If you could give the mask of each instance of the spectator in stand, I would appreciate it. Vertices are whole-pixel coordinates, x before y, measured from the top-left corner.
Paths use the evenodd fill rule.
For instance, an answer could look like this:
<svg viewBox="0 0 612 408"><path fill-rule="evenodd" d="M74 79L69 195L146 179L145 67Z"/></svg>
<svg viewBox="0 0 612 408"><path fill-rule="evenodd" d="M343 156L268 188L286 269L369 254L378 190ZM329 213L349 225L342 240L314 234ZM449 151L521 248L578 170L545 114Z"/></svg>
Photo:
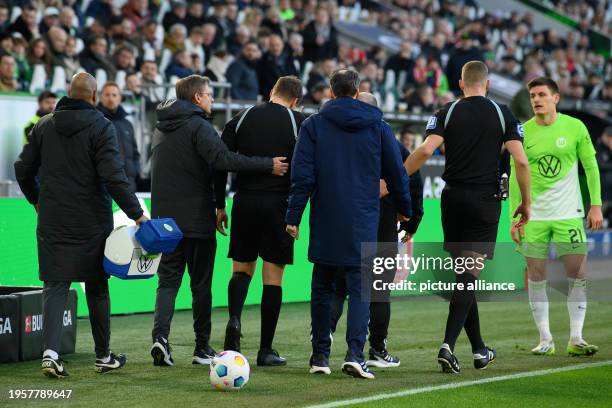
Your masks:
<svg viewBox="0 0 612 408"><path fill-rule="evenodd" d="M204 14L204 6L202 1L198 0L191 0L188 2L187 11L186 21L185 23L188 29L190 30L195 27L204 25L206 21Z"/></svg>
<svg viewBox="0 0 612 408"><path fill-rule="evenodd" d="M282 38L275 34L270 35L270 48L268 52L264 54L260 62L258 72L260 91L264 99L268 100L272 89L279 77L290 75L297 76L298 73L288 53L284 49L284 44Z"/></svg>
<svg viewBox="0 0 612 408"><path fill-rule="evenodd" d="M208 61L216 49L214 42L216 37L217 29L215 25L210 23L207 23L202 26L203 34L203 38L202 47L204 50L204 64L207 65Z"/></svg>
<svg viewBox="0 0 612 408"><path fill-rule="evenodd" d="M17 82L14 77L16 65L14 58L8 54L0 55L0 92L14 92L19 90L19 86Z"/></svg>
<svg viewBox="0 0 612 408"><path fill-rule="evenodd" d="M427 79L427 74L428 70L427 67L427 62L426 58L421 54L415 61L415 62L412 74L415 83L418 84L426 83Z"/></svg>
<svg viewBox="0 0 612 408"><path fill-rule="evenodd" d="M416 90L408 101L408 109L412 111L417 113L426 112L435 112L435 96L432 88L425 82L417 85Z"/></svg>
<svg viewBox="0 0 612 408"><path fill-rule="evenodd" d="M409 151L414 151L416 147L416 134L409 128L403 128L400 134L399 141L402 145L403 147Z"/></svg>
<svg viewBox="0 0 612 408"><path fill-rule="evenodd" d="M39 30L37 22L37 11L35 6L32 3L25 5L22 9L21 15L9 26L8 31L20 33L26 41L30 42L34 38L39 36Z"/></svg>
<svg viewBox="0 0 612 408"><path fill-rule="evenodd" d="M137 48L140 52L140 61L147 59L157 59L161 57L162 43L157 39L156 33L158 25L155 20L150 20L143 24L143 25L134 36L131 41Z"/></svg>
<svg viewBox="0 0 612 408"><path fill-rule="evenodd" d="M331 93L329 84L323 82L319 82L321 83L316 84L310 89L308 93L304 98L304 105L322 106L325 102L331 99Z"/></svg>
<svg viewBox="0 0 612 408"><path fill-rule="evenodd" d="M521 67L516 58L512 55L507 55L502 58L502 63L500 68L499 73L509 78L516 80L520 80L521 75Z"/></svg>
<svg viewBox="0 0 612 408"><path fill-rule="evenodd" d="M227 81L231 83L232 87L230 92L232 99L256 101L259 94L259 85L257 73L257 66L258 62L261 57L261 53L256 42L252 41L243 46L242 53L228 68L226 73Z"/></svg>
<svg viewBox="0 0 612 408"><path fill-rule="evenodd" d="M261 50L264 54L268 52L270 48L270 39L271 33L268 28L264 27L259 30L257 37L258 44Z"/></svg>
<svg viewBox="0 0 612 408"><path fill-rule="evenodd" d="M232 55L236 55L240 54L245 44L249 43L251 39L251 33L249 28L245 25L239 25L236 29L233 35L227 39L227 49Z"/></svg>
<svg viewBox="0 0 612 408"><path fill-rule="evenodd" d="M382 73L377 65L374 61L367 61L361 70L360 74L362 78L362 83L365 79L369 84L369 90L360 90L360 92L376 93L380 93L382 90L381 79L382 81Z"/></svg>
<svg viewBox="0 0 612 408"><path fill-rule="evenodd" d="M75 12L72 7L65 6L60 10L59 17L59 27L65 31L67 35L75 37L79 35L79 28L74 26Z"/></svg>
<svg viewBox="0 0 612 408"><path fill-rule="evenodd" d="M183 49L176 52L173 56L173 60L166 69L165 74L167 80L170 80L172 77L183 78L194 74L191 64L191 58L189 54Z"/></svg>
<svg viewBox="0 0 612 408"><path fill-rule="evenodd" d="M131 99L136 100L142 97L142 90L140 77L139 77L138 73L132 73L126 76L126 89L130 94Z"/></svg>
<svg viewBox="0 0 612 408"><path fill-rule="evenodd" d="M187 5L184 1L176 0L170 1L171 9L164 15L162 23L165 31L169 31L174 25L179 24L186 26L188 26L187 15Z"/></svg>
<svg viewBox="0 0 612 408"><path fill-rule="evenodd" d="M86 47L79 55L79 61L82 68L89 73L95 76L96 72L100 69L106 71L107 78L114 78L116 71L115 67L106 57L108 48L106 39L103 36L99 35L93 37L88 40Z"/></svg>
<svg viewBox="0 0 612 408"><path fill-rule="evenodd" d="M40 35L46 34L51 27L59 25L59 10L55 7L47 7L43 13L43 17L39 25L39 31Z"/></svg>
<svg viewBox="0 0 612 408"><path fill-rule="evenodd" d="M113 54L112 59L116 69L119 70L125 71L126 75L135 72L135 57L134 52L130 46L125 45L121 45L116 48Z"/></svg>
<svg viewBox="0 0 612 408"><path fill-rule="evenodd" d="M194 69L199 72L204 72L205 67L204 62L204 51L202 47L204 36L203 29L200 27L195 27L190 30L189 37L184 42L186 50L190 56L197 56L198 64L194 65Z"/></svg>
<svg viewBox="0 0 612 408"><path fill-rule="evenodd" d="M235 29L227 18L227 3L223 0L213 0L213 14L206 20L208 24L213 24L216 28L216 34L213 43L213 47L215 50L220 48L225 43L225 37L231 35Z"/></svg>
<svg viewBox="0 0 612 408"><path fill-rule="evenodd" d="M402 41L399 52L388 59L384 67L385 73L391 70L395 72L396 82L399 80L400 75L404 74L406 78L404 84L414 82L413 73L414 65L414 61L412 57L412 43L409 41Z"/></svg>
<svg viewBox="0 0 612 408"><path fill-rule="evenodd" d="M7 33L0 34L0 55L7 53L11 53L13 49L14 41L13 42L13 37L10 33L6 32ZM24 38L20 36L16 36L14 37L19 38L23 39Z"/></svg>
<svg viewBox="0 0 612 408"><path fill-rule="evenodd" d="M263 14L261 10L256 8L250 8L245 11L245 15L244 19L243 24L247 26L252 33L259 33L260 28L261 28L261 24L263 20ZM259 34L258 37L261 35Z"/></svg>
<svg viewBox="0 0 612 408"><path fill-rule="evenodd" d="M317 8L315 20L306 25L302 33L304 41L304 60L315 62L329 57L333 58L337 57L338 52L337 29L333 26L328 9L322 6Z"/></svg>
<svg viewBox="0 0 612 408"><path fill-rule="evenodd" d="M89 4L86 10L85 15L87 17L93 17L100 20L107 24L111 21L110 20L114 13L113 10L113 0L92 0Z"/></svg>
<svg viewBox="0 0 612 408"><path fill-rule="evenodd" d="M4 34L7 31L10 24L10 13L8 5L4 1L0 1L0 35Z"/></svg>
<svg viewBox="0 0 612 408"><path fill-rule="evenodd" d="M157 64L153 61L146 60L141 64L140 73L141 85L143 88L142 92L145 97L145 100L149 107L153 107L165 99L165 92L163 87L158 85L163 85L163 79L158 74Z"/></svg>
<svg viewBox="0 0 612 408"><path fill-rule="evenodd" d="M299 64L300 70L299 68L300 73L304 64L304 58L303 54L304 50L303 45L303 39L302 35L296 32L294 32L289 35L288 46L289 44L289 52L295 64L295 63Z"/></svg>
<svg viewBox="0 0 612 408"><path fill-rule="evenodd" d="M77 43L76 38L72 37L68 37L66 41L65 56L63 60L64 65L63 66L65 70L67 81L69 81L81 68L77 53Z"/></svg>
<svg viewBox="0 0 612 408"><path fill-rule="evenodd" d="M31 68L27 60L27 52L28 44L23 37L17 37L11 42L13 43L10 54L14 57L16 65L17 71L17 78L18 83L24 86L28 84L31 78Z"/></svg>
<svg viewBox="0 0 612 408"><path fill-rule="evenodd" d="M39 37L32 40L29 44L26 53L26 58L31 70L34 71L34 67L37 65L42 65L45 69L46 74L50 75L52 57L51 53L47 49L47 45L42 37Z"/></svg>
<svg viewBox="0 0 612 408"><path fill-rule="evenodd" d="M164 41L164 47L171 51L174 55L177 51L182 50L186 48L185 42L187 38L187 30L185 26L179 23L172 26L169 30Z"/></svg>
<svg viewBox="0 0 612 408"><path fill-rule="evenodd" d="M270 7L267 12L265 17L262 21L261 26L270 29L271 33L279 35L282 38L286 38L286 30L282 21L281 18L279 9L276 7Z"/></svg>
<svg viewBox="0 0 612 408"><path fill-rule="evenodd" d="M144 22L148 20L150 16L149 7L149 0L128 0L126 4L121 8L122 15L132 21L136 27L140 27Z"/></svg>
<svg viewBox="0 0 612 408"><path fill-rule="evenodd" d="M449 85L449 89L457 95L461 95L461 91L459 87L459 80L461 77L461 68L469 61L485 61L481 51L475 47L474 48L472 37L470 33L467 31L461 34L458 48L451 54L446 69L446 73Z"/></svg>
<svg viewBox="0 0 612 408"><path fill-rule="evenodd" d="M323 83L329 86L331 74L337 69L337 61L333 58L327 58L323 60L316 63L312 71L310 72L306 87L309 90L319 83Z"/></svg>
<svg viewBox="0 0 612 408"><path fill-rule="evenodd" d="M233 56L224 50L219 50L211 57L208 63L204 72L204 76L208 77L211 81L216 82L227 83L226 72L229 66L234 60ZM217 89L214 93L216 98L221 90Z"/></svg>

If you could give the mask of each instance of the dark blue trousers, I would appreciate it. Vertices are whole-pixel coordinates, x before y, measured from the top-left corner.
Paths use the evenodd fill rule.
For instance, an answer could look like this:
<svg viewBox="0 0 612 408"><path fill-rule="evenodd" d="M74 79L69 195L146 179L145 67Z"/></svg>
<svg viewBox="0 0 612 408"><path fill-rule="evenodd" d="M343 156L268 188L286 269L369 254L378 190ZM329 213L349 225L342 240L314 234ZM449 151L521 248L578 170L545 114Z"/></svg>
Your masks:
<svg viewBox="0 0 612 408"><path fill-rule="evenodd" d="M346 340L349 352L359 361L364 361L363 351L368 331L369 311L369 297L362 300L362 286L361 271L359 266L334 266L319 264L314 264L311 288L312 345L314 354L322 354L329 358L331 343L330 337L331 327L331 305L335 290L335 282L338 274L343 275L346 283L346 288L348 295L348 307Z"/></svg>

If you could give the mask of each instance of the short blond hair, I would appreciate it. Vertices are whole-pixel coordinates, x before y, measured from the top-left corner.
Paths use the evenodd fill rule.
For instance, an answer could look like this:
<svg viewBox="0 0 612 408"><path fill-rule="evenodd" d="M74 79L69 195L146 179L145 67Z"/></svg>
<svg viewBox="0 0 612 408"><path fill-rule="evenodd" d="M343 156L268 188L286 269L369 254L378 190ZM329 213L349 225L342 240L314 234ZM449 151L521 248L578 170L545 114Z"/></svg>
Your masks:
<svg viewBox="0 0 612 408"><path fill-rule="evenodd" d="M471 86L484 84L488 78L488 69L485 63L478 61L471 61L462 66L461 78L463 81L464 85L469 87Z"/></svg>

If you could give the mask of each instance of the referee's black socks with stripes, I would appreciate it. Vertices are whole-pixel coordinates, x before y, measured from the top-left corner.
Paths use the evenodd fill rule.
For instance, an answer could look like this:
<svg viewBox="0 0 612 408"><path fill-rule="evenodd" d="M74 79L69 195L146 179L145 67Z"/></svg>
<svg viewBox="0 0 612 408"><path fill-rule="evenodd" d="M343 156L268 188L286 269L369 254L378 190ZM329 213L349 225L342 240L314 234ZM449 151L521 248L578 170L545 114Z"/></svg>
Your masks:
<svg viewBox="0 0 612 408"><path fill-rule="evenodd" d="M463 327L472 345L472 350L480 350L485 347L481 336L480 329L477 303L474 290L467 290L468 283L474 284L476 280L475 276L467 272L456 276L456 281L463 284L463 290L459 290L455 289L451 298L447 323L446 328L444 341L449 347L451 351L454 351L456 341Z"/></svg>
<svg viewBox="0 0 612 408"><path fill-rule="evenodd" d="M260 350L268 350L272 349L272 344L280 312L282 301L282 287L274 285L264 285L263 288L261 304L261 331Z"/></svg>
<svg viewBox="0 0 612 408"><path fill-rule="evenodd" d="M251 278L247 273L241 272L234 272L228 286L228 305L230 318L235 317L239 320L241 319L241 315L245 301L247 296Z"/></svg>

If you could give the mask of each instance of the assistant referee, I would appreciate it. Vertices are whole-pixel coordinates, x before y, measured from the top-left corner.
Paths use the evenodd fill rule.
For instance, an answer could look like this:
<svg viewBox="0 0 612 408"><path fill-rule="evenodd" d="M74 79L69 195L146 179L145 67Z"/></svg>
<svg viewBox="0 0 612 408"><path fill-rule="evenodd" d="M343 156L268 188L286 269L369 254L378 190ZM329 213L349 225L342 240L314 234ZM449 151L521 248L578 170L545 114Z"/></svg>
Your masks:
<svg viewBox="0 0 612 408"><path fill-rule="evenodd" d="M233 201L229 256L233 259L232 274L228 287L229 320L226 329L224 349L240 351L240 318L258 257L262 258L263 288L261 306L261 335L257 366L277 366L286 364L286 360L271 348L282 303L282 278L285 265L293 263L293 249L294 241L285 231L285 216L290 184L288 174L278 178L272 175L238 172L236 180L236 194ZM230 150L249 156L282 156L291 161L299 128L305 116L293 109L300 103L302 96L302 83L297 77L285 76L278 79L271 92L270 101L242 111L226 124L222 134L222 139ZM225 199L227 172L219 172L215 184L217 208L217 228L224 236L228 218L225 209Z"/></svg>
<svg viewBox="0 0 612 408"><path fill-rule="evenodd" d="M464 64L459 85L466 97L445 106L429 119L426 129L427 138L404 163L410 175L419 168L441 144L445 144L446 163L442 178L446 183L441 199L442 224L444 235L444 246L453 258L462 257L473 258L478 257L493 258L501 207L499 164L502 145L510 152L516 162L516 175L520 187L522 200L516 212L521 215L520 224L528 222L530 211L530 183L528 162L522 147L522 125L505 105L499 105L485 97L490 84L487 66L478 60ZM451 297L444 341L438 355L438 361L444 372L456 373L460 371L459 361L453 353L456 341L463 327L472 345L475 369L485 369L496 356L495 350L486 346L481 336L477 303L474 291L467 288L469 284L475 282L482 270L475 267L455 276L458 283L463 283L465 290L455 290Z"/></svg>

